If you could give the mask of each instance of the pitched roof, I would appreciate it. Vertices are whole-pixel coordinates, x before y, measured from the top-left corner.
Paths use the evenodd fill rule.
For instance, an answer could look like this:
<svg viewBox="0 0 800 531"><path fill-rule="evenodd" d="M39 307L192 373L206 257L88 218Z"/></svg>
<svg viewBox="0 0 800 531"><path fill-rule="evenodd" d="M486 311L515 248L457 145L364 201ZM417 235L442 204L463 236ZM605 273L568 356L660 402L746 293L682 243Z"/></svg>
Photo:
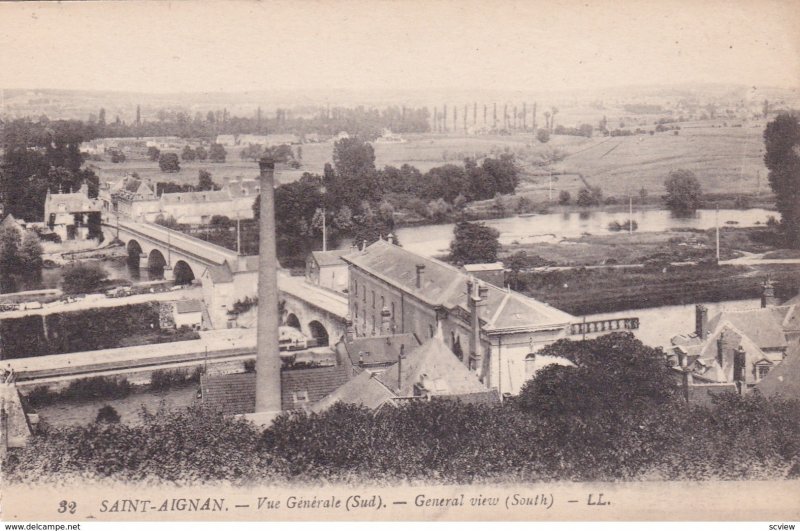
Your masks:
<svg viewBox="0 0 800 531"><path fill-rule="evenodd" d="M380 239L362 251L346 255L342 259L433 306L442 306L449 309L460 307L468 312L466 284L470 277L460 269L435 259L421 256ZM485 284L488 290L486 303L480 308L480 317L486 323L484 330L524 327L522 328L557 326L566 325L574 320L573 316L546 304L513 291L503 289L489 284ZM421 287L416 287L417 265L425 265Z"/></svg>
<svg viewBox="0 0 800 531"><path fill-rule="evenodd" d="M242 179L240 180L230 181L224 189L226 189L231 197L236 198L249 196L254 197L260 193L260 181L253 179Z"/></svg>
<svg viewBox="0 0 800 531"><path fill-rule="evenodd" d="M412 333L406 333L387 336L357 338L350 342L344 344L346 350L351 363L358 368L362 361L364 365L393 363L397 362L401 349L407 354L420 345L416 336Z"/></svg>
<svg viewBox="0 0 800 531"><path fill-rule="evenodd" d="M283 410L297 409L312 405L326 396L347 382L348 378L346 368L339 366L332 366L306 369L281 370L281 405ZM236 414L253 413L255 409L256 379L255 373L237 373L239 374L201 375L202 402L204 406L221 410L224 414ZM307 401L299 402L294 399L303 395L307 396Z"/></svg>
<svg viewBox="0 0 800 531"><path fill-rule="evenodd" d="M376 409L388 401L396 397L395 393L388 388L372 373L365 371L338 388L311 407L313 412L322 412L338 402L365 406L371 409Z"/></svg>
<svg viewBox="0 0 800 531"><path fill-rule="evenodd" d="M774 368L761 380L756 384L756 388L765 396L770 397L780 394L788 398L796 398L800 397L800 348L793 348L782 362Z"/></svg>
<svg viewBox="0 0 800 531"><path fill-rule="evenodd" d="M342 260L342 256L352 253L354 251L350 249L339 249L341 250L321 251L312 251L311 255L316 262L320 267L348 265Z"/></svg>
<svg viewBox="0 0 800 531"><path fill-rule="evenodd" d="M502 262L496 262L492 263L487 263L465 264L463 267L465 271L469 272L492 271L503 270L504 266Z"/></svg>
<svg viewBox="0 0 800 531"><path fill-rule="evenodd" d="M201 388L201 403L206 407L221 411L224 415L235 415L255 412L255 402L256 382L255 373L241 373L237 374L211 375L205 374L201 376L200 384Z"/></svg>
<svg viewBox="0 0 800 531"><path fill-rule="evenodd" d="M180 300L176 301L175 306L176 312L179 314L194 313L203 311L203 305L202 301L194 299L189 299L187 300Z"/></svg>
<svg viewBox="0 0 800 531"><path fill-rule="evenodd" d="M181 192L169 193L163 193L160 198L162 203L171 205L180 204L194 204L216 202L227 202L231 200L230 195L225 191L210 191Z"/></svg>
<svg viewBox="0 0 800 531"><path fill-rule="evenodd" d="M92 212L100 210L99 202L95 199L91 199L84 193L77 192L73 193L48 194L46 201L50 204L64 205L64 211L71 213L80 212Z"/></svg>
<svg viewBox="0 0 800 531"><path fill-rule="evenodd" d="M767 306L769 307L747 310L731 310L721 312L711 319L708 324L709 330L714 331L727 321L749 338L761 349L778 349L785 348L787 344L782 323L788 312L789 308L785 306Z"/></svg>
<svg viewBox="0 0 800 531"><path fill-rule="evenodd" d="M347 382L348 378L347 370L342 366L323 367L306 369L286 370L281 371L281 402L283 410L297 409L314 404ZM303 393L307 394L307 402L301 403L294 400Z"/></svg>
<svg viewBox="0 0 800 531"><path fill-rule="evenodd" d="M486 387L473 372L468 369L453 353L437 334L415 349L404 357L401 362L394 365L384 372L376 376L384 385L400 396L412 396L416 385L422 385L431 395L444 395L467 394L487 391ZM398 383L398 373L400 377Z"/></svg>

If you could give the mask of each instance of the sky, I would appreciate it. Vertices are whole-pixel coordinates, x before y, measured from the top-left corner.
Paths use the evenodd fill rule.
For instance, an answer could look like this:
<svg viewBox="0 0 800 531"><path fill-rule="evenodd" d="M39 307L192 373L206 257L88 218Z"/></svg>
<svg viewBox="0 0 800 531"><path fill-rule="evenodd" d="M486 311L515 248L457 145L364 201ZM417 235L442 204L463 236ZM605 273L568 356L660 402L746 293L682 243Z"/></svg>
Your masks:
<svg viewBox="0 0 800 531"><path fill-rule="evenodd" d="M375 1L191 1L151 2L0 3L0 87L130 91L155 93L325 89L416 90L467 88L494 90L556 90L621 86L694 83L732 83L756 86L800 87L800 7L792 0L641 0L579 1L569 0Z"/></svg>

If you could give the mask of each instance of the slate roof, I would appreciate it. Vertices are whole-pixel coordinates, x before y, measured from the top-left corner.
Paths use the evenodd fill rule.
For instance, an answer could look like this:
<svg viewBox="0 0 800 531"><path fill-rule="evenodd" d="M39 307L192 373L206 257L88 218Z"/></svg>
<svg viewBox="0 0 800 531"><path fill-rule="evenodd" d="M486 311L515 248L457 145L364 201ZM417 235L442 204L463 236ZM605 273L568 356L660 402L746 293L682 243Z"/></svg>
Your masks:
<svg viewBox="0 0 800 531"><path fill-rule="evenodd" d="M256 197L260 192L260 181L253 179L243 179L229 182L225 188L231 197L235 198L244 197Z"/></svg>
<svg viewBox="0 0 800 531"><path fill-rule="evenodd" d="M767 307L749 310L729 311L722 311L709 321L708 329L715 332L722 322L727 321L753 341L760 349L781 349L787 346L784 330L782 324L789 310L788 306L771 306Z"/></svg>
<svg viewBox="0 0 800 531"><path fill-rule="evenodd" d="M256 382L255 373L242 373L240 374L208 375L201 375L200 383L202 395L201 399L203 406L221 411L224 415L235 415L255 412L255 402Z"/></svg>
<svg viewBox="0 0 800 531"><path fill-rule="evenodd" d="M341 250L321 251L312 251L311 255L316 262L320 267L348 265L342 260L342 256L352 253L354 251L350 249L339 249Z"/></svg>
<svg viewBox="0 0 800 531"><path fill-rule="evenodd" d="M183 314L201 312L203 311L203 305L202 301L194 299L187 300L180 300L176 301L175 306L177 314Z"/></svg>
<svg viewBox="0 0 800 531"><path fill-rule="evenodd" d="M225 191L197 191L193 192L185 192L163 193L160 198L162 203L171 205L209 203L214 202L227 202L231 200L230 195Z"/></svg>
<svg viewBox="0 0 800 531"><path fill-rule="evenodd" d="M780 364L775 367L760 381L756 384L756 388L765 396L772 397L780 394L787 398L800 398L800 348L794 348Z"/></svg>
<svg viewBox="0 0 800 531"><path fill-rule="evenodd" d="M311 406L347 382L348 378L346 368L339 366L332 366L307 369L281 370L281 405L283 410L291 410ZM204 406L220 410L225 414L236 414L253 413L255 409L256 379L255 373L241 373L237 374L213 375L201 375L202 402ZM304 403L295 402L296 395L307 393L308 401Z"/></svg>
<svg viewBox="0 0 800 531"><path fill-rule="evenodd" d="M312 405L343 385L348 381L348 373L344 366L330 366L324 367L281 371L281 402L283 410L290 410ZM307 392L308 402L304 404L299 404L295 400L296 393Z"/></svg>
<svg viewBox="0 0 800 531"><path fill-rule="evenodd" d="M413 396L415 384L422 384L434 395L442 395L469 394L479 392L484 392L488 389L478 378L475 373L469 370L453 353L437 334L406 355L401 362L392 366L384 372L376 376L385 386L400 396ZM398 381L398 372L400 376Z"/></svg>
<svg viewBox="0 0 800 531"><path fill-rule="evenodd" d="M387 336L357 338L350 342L344 344L348 356L353 366L358 367L362 360L364 365L396 363L401 349L407 354L420 345L416 336L412 333Z"/></svg>
<svg viewBox="0 0 800 531"><path fill-rule="evenodd" d="M491 271L504 270L504 266L502 262L496 262L492 263L488 263L466 264L463 267L465 271L470 272Z"/></svg>
<svg viewBox="0 0 800 531"><path fill-rule="evenodd" d="M338 402L347 404L362 405L372 409L376 409L396 396L393 392L377 379L373 373L364 371L334 391L312 406L311 410L315 412L322 412Z"/></svg>
<svg viewBox="0 0 800 531"><path fill-rule="evenodd" d="M469 275L455 267L435 259L421 256L380 239L364 250L343 256L343 260L422 300L432 306L442 306L448 309L459 307L468 312L466 285ZM487 331L520 328L546 328L566 325L574 320L573 316L541 302L515 292L484 283L488 290L486 305L481 307L480 316L486 325L482 328ZM421 288L416 287L416 265L425 265Z"/></svg>

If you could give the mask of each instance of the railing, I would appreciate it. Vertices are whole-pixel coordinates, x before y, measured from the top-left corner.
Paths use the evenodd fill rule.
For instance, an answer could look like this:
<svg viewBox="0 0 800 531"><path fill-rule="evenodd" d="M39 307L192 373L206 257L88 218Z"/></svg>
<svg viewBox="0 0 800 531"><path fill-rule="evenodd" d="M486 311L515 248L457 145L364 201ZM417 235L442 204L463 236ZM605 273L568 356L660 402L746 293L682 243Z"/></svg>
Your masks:
<svg viewBox="0 0 800 531"><path fill-rule="evenodd" d="M618 330L635 330L639 328L639 317L628 317L624 318L615 318L592 321L588 321L570 324L570 335L578 335L607 332Z"/></svg>

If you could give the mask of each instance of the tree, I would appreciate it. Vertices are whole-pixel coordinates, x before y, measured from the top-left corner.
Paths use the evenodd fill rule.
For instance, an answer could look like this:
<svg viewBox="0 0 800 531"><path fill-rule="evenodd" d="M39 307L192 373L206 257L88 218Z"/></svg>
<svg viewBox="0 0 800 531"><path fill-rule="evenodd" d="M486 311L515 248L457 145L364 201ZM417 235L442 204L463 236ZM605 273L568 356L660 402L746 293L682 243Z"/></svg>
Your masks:
<svg viewBox="0 0 800 531"><path fill-rule="evenodd" d="M526 383L516 401L521 409L552 417L575 416L586 419L594 419L599 415L610 415L616 418L631 416L638 417L668 404L677 398L674 374L667 364L663 351L646 346L629 332L615 332L592 340L576 341L563 339L542 349L538 354L566 359L572 366L550 365L540 370L534 378Z"/></svg>
<svg viewBox="0 0 800 531"><path fill-rule="evenodd" d="M240 150L240 158L243 160L248 160L257 161L261 157L264 150L262 145L256 144L252 144L252 143Z"/></svg>
<svg viewBox="0 0 800 531"><path fill-rule="evenodd" d="M203 146L199 146L195 149L195 153L197 160L203 161L207 160L208 156L208 152Z"/></svg>
<svg viewBox="0 0 800 531"><path fill-rule="evenodd" d="M454 228L454 237L450 245L450 252L449 261L460 265L474 263L489 263L497 261L500 248L499 237L499 231L482 223L473 223L464 221L456 224Z"/></svg>
<svg viewBox="0 0 800 531"><path fill-rule="evenodd" d="M114 163L123 163L127 160L125 155L121 150L117 149L113 149L111 152L111 162Z"/></svg>
<svg viewBox="0 0 800 531"><path fill-rule="evenodd" d="M665 185L666 195L662 197L669 209L674 213L680 215L686 215L691 213L701 206L702 190L699 182L692 171L679 169L671 171L665 181Z"/></svg>
<svg viewBox="0 0 800 531"><path fill-rule="evenodd" d="M764 134L766 152L764 159L769 172L768 177L770 185L776 197L776 207L781 215L780 229L784 236L787 245L793 248L800 248L800 116L796 113L782 113L767 125Z"/></svg>
<svg viewBox="0 0 800 531"><path fill-rule="evenodd" d="M162 172L171 173L176 173L180 171L180 164L178 156L176 153L162 153L159 158L159 166Z"/></svg>
<svg viewBox="0 0 800 531"><path fill-rule="evenodd" d="M102 423L115 424L119 423L121 419L119 414L113 406L109 405L105 405L99 409L95 421L97 423Z"/></svg>
<svg viewBox="0 0 800 531"><path fill-rule="evenodd" d="M213 181L211 173L204 169L200 169L198 173L198 183L197 190L202 191L217 190L218 188Z"/></svg>
<svg viewBox="0 0 800 531"><path fill-rule="evenodd" d="M226 150L222 145L217 143L212 143L209 149L208 157L211 162L217 163L221 163L225 162L227 154Z"/></svg>
<svg viewBox="0 0 800 531"><path fill-rule="evenodd" d="M570 191L562 190L559 194L559 198L558 200L560 205L566 205L570 204L571 200L571 196L569 192Z"/></svg>
<svg viewBox="0 0 800 531"><path fill-rule="evenodd" d="M147 155L149 159L150 160L154 162L159 160L161 153L159 149L157 147L153 146L149 146L147 150Z"/></svg>
<svg viewBox="0 0 800 531"><path fill-rule="evenodd" d="M508 256L503 261L504 265L510 272L510 283L514 290L519 290L520 278L520 273L524 268L528 267L528 259L526 251L518 251Z"/></svg>
<svg viewBox="0 0 800 531"><path fill-rule="evenodd" d="M602 190L598 187L590 186L582 188L579 192L576 204L581 207L586 207L599 206L602 202Z"/></svg>
<svg viewBox="0 0 800 531"><path fill-rule="evenodd" d="M2 227L0 230L0 292L14 291L16 284L14 274L18 270L19 260L20 234L14 227Z"/></svg>
<svg viewBox="0 0 800 531"><path fill-rule="evenodd" d="M550 139L550 134L548 130L546 129L539 129L537 132L536 137L539 142L543 143L547 143ZM546 119L549 115L549 113L545 113L546 117Z"/></svg>
<svg viewBox="0 0 800 531"><path fill-rule="evenodd" d="M18 252L18 261L20 269L27 276L37 277L41 275L42 263L42 256L43 250L38 236L33 231L26 231L22 238Z"/></svg>
<svg viewBox="0 0 800 531"><path fill-rule="evenodd" d="M184 161L194 161L196 157L196 152L188 145L186 145L183 150L180 158Z"/></svg>
<svg viewBox="0 0 800 531"><path fill-rule="evenodd" d="M79 294L96 292L102 289L108 274L103 267L97 263L79 263L66 267L63 273L62 280L62 289L65 294Z"/></svg>
<svg viewBox="0 0 800 531"><path fill-rule="evenodd" d="M375 202L380 199L380 192L375 165L374 149L371 145L357 138L345 138L334 143L333 166L327 165L324 171L323 180L327 191L327 195L332 204L348 206L353 212L360 212L362 201Z"/></svg>

